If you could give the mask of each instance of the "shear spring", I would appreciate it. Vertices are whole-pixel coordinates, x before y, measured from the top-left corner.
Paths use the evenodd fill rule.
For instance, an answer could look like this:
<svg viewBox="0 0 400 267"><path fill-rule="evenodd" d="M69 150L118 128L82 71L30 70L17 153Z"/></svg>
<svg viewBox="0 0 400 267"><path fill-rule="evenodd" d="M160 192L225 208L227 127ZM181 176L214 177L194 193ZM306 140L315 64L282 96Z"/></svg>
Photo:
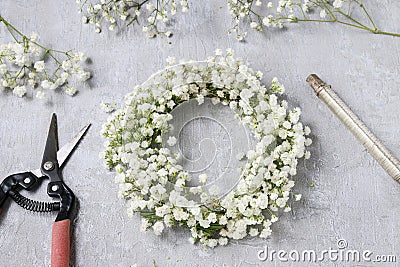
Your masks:
<svg viewBox="0 0 400 267"><path fill-rule="evenodd" d="M18 205L27 210L37 212L49 212L56 211L60 210L60 203L58 202L45 202L33 200L26 197L20 194L19 192L11 190L9 193L10 196Z"/></svg>

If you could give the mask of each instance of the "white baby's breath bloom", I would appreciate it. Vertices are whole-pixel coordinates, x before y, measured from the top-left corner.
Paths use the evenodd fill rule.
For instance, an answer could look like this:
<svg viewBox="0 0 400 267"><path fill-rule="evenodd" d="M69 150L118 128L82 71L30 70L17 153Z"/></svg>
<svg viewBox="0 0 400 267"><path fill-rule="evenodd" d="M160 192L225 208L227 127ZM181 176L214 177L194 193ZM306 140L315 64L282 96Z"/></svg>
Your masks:
<svg viewBox="0 0 400 267"><path fill-rule="evenodd" d="M268 229L263 229L260 234L259 236L262 238L266 238L271 235L272 231L270 228L266 228Z"/></svg>
<svg viewBox="0 0 400 267"><path fill-rule="evenodd" d="M53 85L52 84L51 82L47 80L43 80L41 83L41 87L44 89L51 89L49 88Z"/></svg>
<svg viewBox="0 0 400 267"><path fill-rule="evenodd" d="M170 146L174 146L176 144L177 140L174 136L170 136L167 141L167 144Z"/></svg>
<svg viewBox="0 0 400 267"><path fill-rule="evenodd" d="M228 239L224 237L220 237L218 240L219 245L223 246L227 245L228 241Z"/></svg>
<svg viewBox="0 0 400 267"><path fill-rule="evenodd" d="M256 228L251 228L249 232L249 235L253 237L258 235L259 233L258 229Z"/></svg>
<svg viewBox="0 0 400 267"><path fill-rule="evenodd" d="M198 94L196 98L198 102L198 105L200 105L204 103L204 96L200 94L199 95Z"/></svg>
<svg viewBox="0 0 400 267"><path fill-rule="evenodd" d="M8 69L7 70L7 65L5 64L0 64L0 74L2 74L2 75L6 73Z"/></svg>
<svg viewBox="0 0 400 267"><path fill-rule="evenodd" d="M84 81L88 80L89 79L91 75L90 76L90 72L85 71L81 70L82 71L77 72L77 76L79 80Z"/></svg>
<svg viewBox="0 0 400 267"><path fill-rule="evenodd" d="M171 212L171 208L167 205L162 205L164 206L158 207L155 208L156 214L156 215L160 217L164 217L165 215L170 213Z"/></svg>
<svg viewBox="0 0 400 267"><path fill-rule="evenodd" d="M176 1L171 1L163 2L162 4L157 2L157 5L151 1L133 4L125 0L115 0L107 2L103 0L96 0L93 4L88 2L83 2L80 12L83 11L83 7L86 7L86 14L83 15L82 22L94 25L95 32L100 33L104 27L108 28L111 32L118 26L122 26L124 27L137 24L145 23L143 30L150 39L157 35L169 37L172 36L172 32L165 29L173 16L178 12L178 5ZM180 5L182 12L186 12L189 7L187 1L181 1ZM119 23L122 21L127 23Z"/></svg>
<svg viewBox="0 0 400 267"><path fill-rule="evenodd" d="M211 98L211 101L213 105L216 105L221 102L220 98L216 97L212 97L214 98Z"/></svg>
<svg viewBox="0 0 400 267"><path fill-rule="evenodd" d="M100 108L106 113L111 113L115 111L115 105L108 103L104 102L100 104Z"/></svg>
<svg viewBox="0 0 400 267"><path fill-rule="evenodd" d="M219 224L224 225L226 225L228 222L227 218L224 214L223 216L221 216L219 220Z"/></svg>
<svg viewBox="0 0 400 267"><path fill-rule="evenodd" d="M164 229L164 225L163 222L159 221L157 221L152 227L154 231L155 234L157 235L161 235L161 233L162 233Z"/></svg>
<svg viewBox="0 0 400 267"><path fill-rule="evenodd" d="M307 126L305 127L304 128L304 133L305 135L309 135L311 131L309 127Z"/></svg>
<svg viewBox="0 0 400 267"><path fill-rule="evenodd" d="M151 225L147 219L142 218L141 223L140 231L141 230L143 232L147 230Z"/></svg>
<svg viewBox="0 0 400 267"><path fill-rule="evenodd" d="M333 6L336 8L341 8L344 2L344 0L336 0L333 2Z"/></svg>
<svg viewBox="0 0 400 267"><path fill-rule="evenodd" d="M85 24L87 24L89 21L88 17L84 16L82 16L82 22Z"/></svg>
<svg viewBox="0 0 400 267"><path fill-rule="evenodd" d="M66 87L65 91L67 95L72 96L73 96L77 93L77 89L71 86L66 86Z"/></svg>
<svg viewBox="0 0 400 267"><path fill-rule="evenodd" d="M26 95L32 95L42 100L46 94L45 90L53 90L67 85L70 78L75 77L80 78L79 72L90 76L89 72L84 71L83 67L77 58L84 53L70 51L64 52L46 48L42 45L38 44L39 37L35 32L28 37L18 30L13 30L12 33L15 40L16 41L0 45L0 74L1 76L0 81L2 89L11 91L18 97L22 97ZM48 61L55 64L47 64ZM39 92L35 92L36 88Z"/></svg>
<svg viewBox="0 0 400 267"><path fill-rule="evenodd" d="M36 63L35 61L34 68L35 68L37 72L43 72L45 68L45 64L44 61L37 61Z"/></svg>
<svg viewBox="0 0 400 267"><path fill-rule="evenodd" d="M21 98L22 97L26 94L27 90L25 86L16 86L13 91L13 94L16 95L16 96Z"/></svg>
<svg viewBox="0 0 400 267"><path fill-rule="evenodd" d="M187 220L189 218L189 214L181 209L179 208L173 210L173 215L175 220L180 221Z"/></svg>
<svg viewBox="0 0 400 267"><path fill-rule="evenodd" d="M325 18L327 14L325 9L321 9L320 13L320 17L323 18Z"/></svg>
<svg viewBox="0 0 400 267"><path fill-rule="evenodd" d="M312 139L308 138L306 139L304 144L306 145L304 146L310 146L312 143Z"/></svg>
<svg viewBox="0 0 400 267"><path fill-rule="evenodd" d="M206 245L209 247L213 248L218 245L218 240L214 239L208 239Z"/></svg>
<svg viewBox="0 0 400 267"><path fill-rule="evenodd" d="M205 184L207 183L208 178L207 174L203 173L204 174L200 174L198 178L200 183Z"/></svg>

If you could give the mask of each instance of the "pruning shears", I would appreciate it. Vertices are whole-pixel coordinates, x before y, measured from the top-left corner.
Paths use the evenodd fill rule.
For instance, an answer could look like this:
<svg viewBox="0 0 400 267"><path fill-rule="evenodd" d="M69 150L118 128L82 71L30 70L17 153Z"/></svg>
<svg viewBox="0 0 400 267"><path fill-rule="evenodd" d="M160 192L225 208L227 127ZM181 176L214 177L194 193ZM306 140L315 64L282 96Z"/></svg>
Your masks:
<svg viewBox="0 0 400 267"><path fill-rule="evenodd" d="M0 186L0 214L3 205L8 196L25 209L36 212L46 212L59 211L52 228L51 267L68 267L70 259L70 228L75 202L75 196L71 189L62 181L61 169L67 160L87 131L91 124L86 125L79 133L60 149L58 149L57 118L53 113L50 125L42 161L39 169L13 174L4 179ZM44 178L49 178L50 181L47 187L47 194L52 198L56 198L60 201L52 202L43 202L30 199L20 194L19 191L23 189L28 191L34 188L38 181Z"/></svg>

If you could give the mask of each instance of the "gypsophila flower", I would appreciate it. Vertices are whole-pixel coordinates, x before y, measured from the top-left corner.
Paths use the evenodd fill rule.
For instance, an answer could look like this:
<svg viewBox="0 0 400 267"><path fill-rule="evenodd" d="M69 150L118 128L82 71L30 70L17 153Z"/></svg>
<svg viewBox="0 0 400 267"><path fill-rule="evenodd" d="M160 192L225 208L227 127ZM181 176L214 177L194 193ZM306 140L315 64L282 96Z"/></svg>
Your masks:
<svg viewBox="0 0 400 267"><path fill-rule="evenodd" d="M198 178L199 178L199 182L203 184L206 184L208 179L208 178L207 174L200 174Z"/></svg>
<svg viewBox="0 0 400 267"><path fill-rule="evenodd" d="M34 63L34 67L37 72L43 72L45 69L45 64L43 60L42 61L38 61Z"/></svg>
<svg viewBox="0 0 400 267"><path fill-rule="evenodd" d="M111 113L115 111L116 109L116 103L113 104L104 102L100 104L100 108L106 113Z"/></svg>
<svg viewBox="0 0 400 267"><path fill-rule="evenodd" d="M328 15L327 14L325 9L321 9L320 13L320 17L323 18L324 18Z"/></svg>
<svg viewBox="0 0 400 267"><path fill-rule="evenodd" d="M168 37L172 36L172 32L167 29L171 20L176 14L179 9L183 12L187 12L188 8L189 8L187 0L183 0L179 1L175 0L155 0L151 1L147 0L118 0L108 1L96 0L96 3L92 3L85 1L78 1L81 5L79 12L81 13L85 11L86 14L82 17L82 22L85 24L89 23L94 25L95 32L100 33L105 23L109 31L113 31L117 25L121 27L128 26L135 24L145 24L142 28L143 32L150 38L157 36L164 36Z"/></svg>
<svg viewBox="0 0 400 267"><path fill-rule="evenodd" d="M167 144L170 146L174 146L176 144L177 140L175 137L171 136L170 136L167 141Z"/></svg>
<svg viewBox="0 0 400 267"><path fill-rule="evenodd" d="M291 211L291 207L287 206L284 208L284 212L290 212Z"/></svg>
<svg viewBox="0 0 400 267"><path fill-rule="evenodd" d="M157 235L161 235L162 231L164 230L164 226L163 222L158 221L158 222L155 223L152 227L154 231L155 234Z"/></svg>
<svg viewBox="0 0 400 267"><path fill-rule="evenodd" d="M336 8L341 8L345 0L335 0L333 3L333 7Z"/></svg>
<svg viewBox="0 0 400 267"><path fill-rule="evenodd" d="M67 85L65 90L66 94L72 96L76 94L77 93L77 89L71 86Z"/></svg>
<svg viewBox="0 0 400 267"><path fill-rule="evenodd" d="M83 53L70 51L65 52L47 48L38 43L39 38L38 34L34 33L29 37L22 33L2 17L0 17L0 23L2 23L13 37L15 41L5 44L0 44L0 83L5 90L12 90L14 95L21 97L29 94L43 100L47 95L46 91L61 88L65 88L66 94L71 95L76 94L77 90L69 85L77 80L84 81L90 78L90 73L84 70L83 64L87 57ZM53 61L54 64L47 65L47 61Z"/></svg>
<svg viewBox="0 0 400 267"><path fill-rule="evenodd" d="M23 84L22 86L18 86L14 87L13 92L13 94L21 98L22 97L25 95L27 91L25 86Z"/></svg>
<svg viewBox="0 0 400 267"><path fill-rule="evenodd" d="M101 131L106 140L105 149L101 154L109 168L114 168L116 172L115 180L119 185L118 196L128 199L128 217L137 212L143 217L141 229L146 230L152 229L159 236L165 227L180 226L189 228L191 234L190 243L198 242L208 247L227 244L230 239L241 239L247 236L257 236L264 239L272 234L271 225L278 221L277 211L290 211L290 198L299 199L301 194L291 194L295 183L290 177L296 174L297 165L300 158L309 156L306 146L312 142L306 137L311 131L300 122L300 109L289 110L287 101L279 100L278 96L284 92L284 88L275 77L267 88L260 83L261 73L255 72L240 59L234 57L234 52L229 49L224 56L221 50L216 50L216 55L203 62L183 62L159 72L143 84L135 87L131 93L126 96L125 107L114 112ZM171 130L172 110L179 104L194 98L201 105L205 97L213 99L215 103L224 103L235 111L235 117L252 131L256 139L255 147L239 156L248 160L241 168L242 177L233 189L225 195L217 196L218 188L206 185L208 180L215 181L204 173L193 178L180 164L181 155L170 152L169 145L176 144L176 139L171 137L167 141L167 146L162 146L162 138ZM187 184L197 177L201 185L193 187Z"/></svg>
<svg viewBox="0 0 400 267"><path fill-rule="evenodd" d="M200 95L197 95L196 99L197 99L199 105L203 104L204 102L204 96L202 94L198 94Z"/></svg>
<svg viewBox="0 0 400 267"><path fill-rule="evenodd" d="M36 96L36 98L41 99L45 99L46 95L44 91L39 91L41 90L37 91Z"/></svg>

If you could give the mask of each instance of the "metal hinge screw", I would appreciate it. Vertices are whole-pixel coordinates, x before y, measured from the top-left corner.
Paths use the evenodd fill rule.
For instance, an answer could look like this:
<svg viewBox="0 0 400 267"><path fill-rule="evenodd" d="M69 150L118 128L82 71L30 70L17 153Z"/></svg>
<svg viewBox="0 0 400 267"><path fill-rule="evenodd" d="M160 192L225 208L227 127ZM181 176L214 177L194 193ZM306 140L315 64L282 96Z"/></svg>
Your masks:
<svg viewBox="0 0 400 267"><path fill-rule="evenodd" d="M50 171L54 169L54 163L50 161L48 161L44 163L43 167L46 171Z"/></svg>
<svg viewBox="0 0 400 267"><path fill-rule="evenodd" d="M51 188L52 191L55 192L59 189L59 186L57 185L53 185Z"/></svg>

